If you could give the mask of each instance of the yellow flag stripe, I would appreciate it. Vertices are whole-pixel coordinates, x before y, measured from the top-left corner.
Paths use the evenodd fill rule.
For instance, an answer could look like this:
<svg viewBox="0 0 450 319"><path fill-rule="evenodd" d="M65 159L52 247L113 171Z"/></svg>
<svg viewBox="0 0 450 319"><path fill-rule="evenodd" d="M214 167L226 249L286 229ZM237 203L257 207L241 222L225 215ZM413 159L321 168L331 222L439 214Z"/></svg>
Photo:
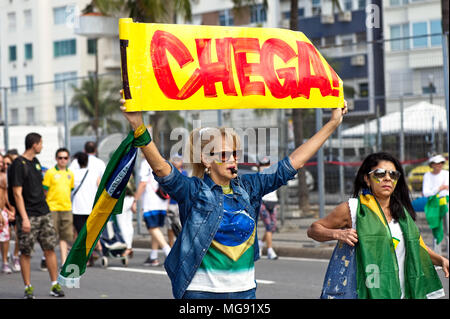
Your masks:
<svg viewBox="0 0 450 319"><path fill-rule="evenodd" d="M241 244L233 247L224 245L214 240L213 241L211 245L227 256L234 261L236 261L253 245L255 237L256 230L256 226L251 236L248 240Z"/></svg>
<svg viewBox="0 0 450 319"><path fill-rule="evenodd" d="M364 196L360 196L360 203L366 206L379 217L380 221L382 222L385 227L386 225L386 223L381 211L380 210L378 205L373 195L362 195Z"/></svg>
<svg viewBox="0 0 450 319"><path fill-rule="evenodd" d="M85 243L86 249L86 256L88 256L90 251L102 228L105 224L118 200L113 198L104 190L100 196L93 209L89 217L86 222L86 239Z"/></svg>

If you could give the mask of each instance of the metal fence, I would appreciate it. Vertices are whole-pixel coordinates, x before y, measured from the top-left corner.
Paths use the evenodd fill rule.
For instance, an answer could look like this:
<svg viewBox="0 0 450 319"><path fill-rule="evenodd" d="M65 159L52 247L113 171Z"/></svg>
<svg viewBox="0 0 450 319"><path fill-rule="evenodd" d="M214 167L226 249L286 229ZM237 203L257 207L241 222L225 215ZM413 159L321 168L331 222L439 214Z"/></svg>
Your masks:
<svg viewBox="0 0 450 319"><path fill-rule="evenodd" d="M427 38L428 46L414 50L414 38L405 38L377 43L383 54L378 62L369 56L374 43L363 42L334 45L325 42L315 43L319 51L323 53L343 79L350 112L341 126L322 148L322 152L311 159L305 167L309 194L309 201L314 209L319 203L334 205L350 196L354 176L363 158L370 153L382 150L390 152L403 162L414 197L420 196L420 172L416 177L414 169L425 165L426 159L433 153L448 153L448 114L446 108L446 95L448 91L445 62L448 56L443 49L446 38L441 35L441 45L431 46L432 35ZM54 153L58 147L67 146L74 153L81 150L85 141L98 139L100 155L106 160L129 128L118 110L118 91L121 85L120 73L99 74L98 91L95 86L95 75L78 78L74 72L55 74L54 81L43 83L35 83L28 79L25 85L15 85L1 89L2 117L3 128L0 132L0 150L3 154L8 149L15 148L23 152L25 134L35 130L44 137L44 148L40 158L44 166L54 165ZM291 110L275 110L261 113L249 109L243 110L157 112L146 112L146 119L158 132L155 139L163 155L169 157L171 148L177 141L170 140L170 132L177 127L192 128L192 120L202 120L202 126L214 125L277 129L278 160L294 149L294 141ZM283 218L302 216L303 212L299 212L296 180L281 189L279 194L283 201ZM317 128L327 121L329 111L304 110L304 135L306 139L312 136ZM319 193L319 175L318 164L323 164L324 174L324 194ZM397 41L410 41L410 46ZM80 96L85 96L85 106ZM249 156L246 161L252 162Z"/></svg>

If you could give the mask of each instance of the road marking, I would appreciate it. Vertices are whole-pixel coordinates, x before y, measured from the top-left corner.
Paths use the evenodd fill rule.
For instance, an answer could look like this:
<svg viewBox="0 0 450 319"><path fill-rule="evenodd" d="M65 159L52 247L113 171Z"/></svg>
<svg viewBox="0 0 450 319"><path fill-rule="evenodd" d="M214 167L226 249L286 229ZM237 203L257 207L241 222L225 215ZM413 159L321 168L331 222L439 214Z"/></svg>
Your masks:
<svg viewBox="0 0 450 319"><path fill-rule="evenodd" d="M266 280L256 279L256 282L259 284L275 284L275 281Z"/></svg>
<svg viewBox="0 0 450 319"><path fill-rule="evenodd" d="M310 258L298 257L285 257L279 256L278 260L279 259L282 260L301 261L321 262L325 263L329 263L329 259ZM152 249L142 248L134 248L132 249L138 252L150 252L151 250ZM266 258L266 256L261 256L261 259L259 260L262 260ZM162 250L158 250L158 252L162 252Z"/></svg>
<svg viewBox="0 0 450 319"><path fill-rule="evenodd" d="M134 268L130 268L112 267L107 267L108 270L122 271L129 272L145 273L149 274L166 275L167 275L166 271L154 270L142 269Z"/></svg>
<svg viewBox="0 0 450 319"><path fill-rule="evenodd" d="M280 255L278 259L283 260L301 261L321 262L327 263L329 263L329 259L318 259L312 258L294 257L282 257Z"/></svg>
<svg viewBox="0 0 450 319"><path fill-rule="evenodd" d="M133 268L112 267L107 267L106 269L110 270L119 271L132 272L141 273L152 274L163 275L167 275L166 271L154 270L145 269ZM274 281L266 280L256 279L256 282L259 284L275 284L275 282Z"/></svg>

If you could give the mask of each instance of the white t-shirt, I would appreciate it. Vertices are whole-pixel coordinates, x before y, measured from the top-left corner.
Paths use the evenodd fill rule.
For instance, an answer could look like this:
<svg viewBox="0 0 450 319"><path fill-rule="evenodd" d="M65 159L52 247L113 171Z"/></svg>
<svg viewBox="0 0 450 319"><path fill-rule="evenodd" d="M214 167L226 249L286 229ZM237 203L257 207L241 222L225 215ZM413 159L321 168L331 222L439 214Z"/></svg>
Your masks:
<svg viewBox="0 0 450 319"><path fill-rule="evenodd" d="M449 184L449 172L446 170L441 170L440 174L433 174L430 172L425 173L423 179L423 188L422 192L425 197L429 197L438 194L438 190L440 186L444 184L448 186ZM449 195L449 190L441 190L439 193L439 197L443 197Z"/></svg>
<svg viewBox="0 0 450 319"><path fill-rule="evenodd" d="M91 154L89 154L88 157L88 164L87 168L95 175L101 179L104 173L106 166L104 162L102 160ZM73 160L68 168L72 170L73 171L80 168L79 164L77 160Z"/></svg>
<svg viewBox="0 0 450 319"><path fill-rule="evenodd" d="M166 211L168 207L169 200L163 200L155 193L159 186L158 182L154 178L151 167L146 160L143 160L141 164L139 176L140 176L140 182L147 182L146 187L141 199L142 199L143 211L145 212L155 210L162 210Z"/></svg>
<svg viewBox="0 0 450 319"><path fill-rule="evenodd" d="M262 200L264 201L271 202L278 202L277 191L272 191L274 192L271 192L263 196Z"/></svg>
<svg viewBox="0 0 450 319"><path fill-rule="evenodd" d="M76 190L80 184L87 170L87 174L82 184L75 195L72 202L72 210L73 214L82 215L89 215L92 210L98 186L97 187L97 183L98 173L87 168L79 168L73 170L74 176L74 190Z"/></svg>
<svg viewBox="0 0 450 319"><path fill-rule="evenodd" d="M402 294L401 296L402 300L404 298L405 274L404 264L405 262L405 246L403 234L400 227L399 223L393 219L392 219L390 223L388 224L390 229L397 259L399 270L399 277Z"/></svg>

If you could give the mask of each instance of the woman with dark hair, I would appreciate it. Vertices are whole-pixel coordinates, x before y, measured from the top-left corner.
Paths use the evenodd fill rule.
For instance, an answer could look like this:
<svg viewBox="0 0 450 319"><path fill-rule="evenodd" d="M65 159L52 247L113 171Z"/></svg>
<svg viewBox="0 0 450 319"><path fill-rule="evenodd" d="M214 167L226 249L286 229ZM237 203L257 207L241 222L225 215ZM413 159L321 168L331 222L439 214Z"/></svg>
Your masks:
<svg viewBox="0 0 450 319"><path fill-rule="evenodd" d="M337 240L356 249L355 273L349 274L357 280L348 279L349 283L356 281L355 287L356 293L352 295L362 299L399 299L438 298L444 296L444 290L435 269L434 265L442 266L445 275L448 279L449 264L448 259L437 254L427 247L424 243L415 224L415 212L412 207L408 188L406 184L404 171L399 161L389 153L381 152L368 155L359 169L354 182L353 198L339 205L327 216L313 223L308 230L308 236L318 241L324 241ZM342 280L344 287L348 278ZM347 267L349 263L345 263L343 267Z"/></svg>

